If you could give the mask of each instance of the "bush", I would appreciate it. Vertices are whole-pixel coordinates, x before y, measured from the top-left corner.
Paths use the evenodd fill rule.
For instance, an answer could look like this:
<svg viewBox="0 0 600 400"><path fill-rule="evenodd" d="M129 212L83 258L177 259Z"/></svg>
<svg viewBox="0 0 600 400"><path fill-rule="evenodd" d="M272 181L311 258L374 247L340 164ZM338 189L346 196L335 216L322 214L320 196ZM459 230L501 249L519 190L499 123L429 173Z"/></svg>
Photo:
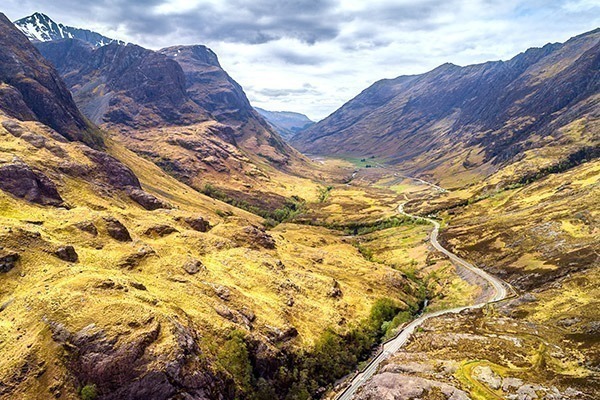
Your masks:
<svg viewBox="0 0 600 400"><path fill-rule="evenodd" d="M239 395L250 392L252 387L252 366L250 362L249 353L245 341L245 336L243 332L236 330L231 333L228 339L221 348L218 354L218 362L222 369L231 376L235 384L237 394Z"/></svg>
<svg viewBox="0 0 600 400"><path fill-rule="evenodd" d="M95 384L88 384L81 389L80 394L82 400L95 400L98 396L97 388Z"/></svg>

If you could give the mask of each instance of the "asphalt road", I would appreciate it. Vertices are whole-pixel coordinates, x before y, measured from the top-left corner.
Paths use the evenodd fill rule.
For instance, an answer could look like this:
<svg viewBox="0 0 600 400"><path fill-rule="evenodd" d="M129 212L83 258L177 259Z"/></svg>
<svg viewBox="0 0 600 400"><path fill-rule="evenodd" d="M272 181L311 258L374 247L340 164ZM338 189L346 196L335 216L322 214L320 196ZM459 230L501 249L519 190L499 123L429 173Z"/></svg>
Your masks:
<svg viewBox="0 0 600 400"><path fill-rule="evenodd" d="M428 319L442 315L453 313L458 313L464 310L469 309L481 308L487 303L505 299L508 295L506 285L499 279L478 268L452 253L440 245L438 241L438 237L440 226L438 222L432 219L414 216L406 213L403 209L403 203L397 208L400 214L415 218L423 219L434 225L434 228L430 236L430 241L434 248L448 256L452 262L469 270L481 277L493 288L493 293L487 301L474 305L442 310L425 314L417 318L407 325L397 337L384 345L383 352L376 358L360 373L356 376L345 390L336 396L336 400L348 400L352 399L357 390L370 378L374 375L381 363L391 355L398 351L408 341L414 330Z"/></svg>

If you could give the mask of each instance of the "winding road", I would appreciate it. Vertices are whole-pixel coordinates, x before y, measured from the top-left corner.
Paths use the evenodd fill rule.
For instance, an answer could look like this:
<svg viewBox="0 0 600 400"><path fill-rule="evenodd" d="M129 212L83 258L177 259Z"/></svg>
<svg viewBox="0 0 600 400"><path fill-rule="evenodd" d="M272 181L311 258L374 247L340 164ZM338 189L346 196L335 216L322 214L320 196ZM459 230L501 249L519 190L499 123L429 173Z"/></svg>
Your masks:
<svg viewBox="0 0 600 400"><path fill-rule="evenodd" d="M437 221L429 218L415 216L404 212L403 208L404 204L398 206L398 213L410 217L423 220L433 224L434 228L430 236L430 241L433 247L447 256L453 263L469 270L485 280L493 289L493 293L487 301L473 305L454 308L424 314L414 320L407 325L396 338L384 344L383 351L364 368L364 370L354 377L349 386L335 397L336 400L348 400L352 399L357 390L370 378L374 375L381 363L404 346L417 327L421 325L430 318L452 313L458 313L464 310L480 308L489 303L504 299L508 296L507 285L499 279L478 268L452 253L440 245L438 241L438 237L440 225Z"/></svg>

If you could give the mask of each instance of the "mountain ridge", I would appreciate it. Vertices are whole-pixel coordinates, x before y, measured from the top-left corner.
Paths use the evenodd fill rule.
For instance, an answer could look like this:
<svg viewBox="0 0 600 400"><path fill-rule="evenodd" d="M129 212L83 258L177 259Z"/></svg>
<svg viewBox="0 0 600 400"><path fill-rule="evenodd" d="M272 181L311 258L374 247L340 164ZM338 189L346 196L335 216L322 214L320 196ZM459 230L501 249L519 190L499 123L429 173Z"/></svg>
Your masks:
<svg viewBox="0 0 600 400"><path fill-rule="evenodd" d="M63 39L70 39L75 38L86 42L96 47L100 47L112 43L126 44L125 42L109 38L96 32L90 30L66 26L60 23L55 22L45 14L36 11L34 14L20 19L13 22L30 40L40 42Z"/></svg>
<svg viewBox="0 0 600 400"><path fill-rule="evenodd" d="M300 131L306 129L315 123L315 122L311 120L305 115L300 113L288 111L269 111L258 107L254 107L258 112L264 118L276 129L279 134L287 140L289 140Z"/></svg>
<svg viewBox="0 0 600 400"><path fill-rule="evenodd" d="M407 171L441 176L435 169L449 163L449 153L471 165L467 154L478 154L477 168L484 173L485 169L494 169L536 144L528 138L538 135L548 138L562 126L587 115L596 120L593 104L597 101L594 97L598 90L598 68L600 48L600 30L597 29L577 36L562 44L549 44L540 48L532 48L506 61L497 61L461 67L450 64L444 64L424 74L378 81L324 120L297 135L291 142L301 150L316 154L332 154L360 156L375 155L392 164L403 164ZM453 172L466 174L468 168L455 168ZM562 134L553 139L558 142Z"/></svg>

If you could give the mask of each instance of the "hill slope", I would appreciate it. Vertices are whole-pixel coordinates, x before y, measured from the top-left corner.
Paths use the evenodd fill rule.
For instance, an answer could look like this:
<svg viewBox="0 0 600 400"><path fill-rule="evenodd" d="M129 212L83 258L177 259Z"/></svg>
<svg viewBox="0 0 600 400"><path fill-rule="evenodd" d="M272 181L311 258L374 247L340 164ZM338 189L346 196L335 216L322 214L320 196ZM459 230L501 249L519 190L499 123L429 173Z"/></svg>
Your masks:
<svg viewBox="0 0 600 400"><path fill-rule="evenodd" d="M428 73L377 82L324 120L296 136L292 143L301 150L309 153L362 156L377 156L392 164L402 164L403 169L412 173L431 174L437 179L452 174L464 183L496 170L501 165L514 161L524 150L539 147L562 147L565 154L576 151L581 146L598 144L598 136L584 126L581 139L574 143L561 129L576 120L583 120L590 124L598 119L600 83L600 29L575 37L563 44L550 44L540 48L531 49L505 62L500 61L462 67L445 64Z"/></svg>

